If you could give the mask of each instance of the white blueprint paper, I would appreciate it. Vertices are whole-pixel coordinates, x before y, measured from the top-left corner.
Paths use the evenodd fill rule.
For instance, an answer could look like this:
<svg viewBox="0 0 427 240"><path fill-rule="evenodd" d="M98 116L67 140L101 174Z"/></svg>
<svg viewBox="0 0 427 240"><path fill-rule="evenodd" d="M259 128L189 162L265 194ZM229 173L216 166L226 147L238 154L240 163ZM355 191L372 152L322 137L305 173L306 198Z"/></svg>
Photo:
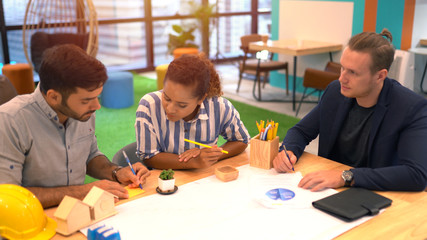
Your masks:
<svg viewBox="0 0 427 240"><path fill-rule="evenodd" d="M200 239L330 239L370 219L370 217L365 217L354 222L348 223L320 211L311 206L311 202L330 195L337 191L330 189L320 192L313 192L296 187L302 177L299 172L295 173L279 174L273 170L266 170L255 168L246 165L238 168L239 176L237 180L227 182L223 182L212 176L180 186L177 192L171 195L161 195L157 194L144 197L115 207L119 213L99 223L112 227L120 232L121 238L125 240L136 239L181 239L185 240ZM284 188L296 193L294 198L274 204L265 201L265 192L273 188ZM85 234L87 229L80 230Z"/></svg>

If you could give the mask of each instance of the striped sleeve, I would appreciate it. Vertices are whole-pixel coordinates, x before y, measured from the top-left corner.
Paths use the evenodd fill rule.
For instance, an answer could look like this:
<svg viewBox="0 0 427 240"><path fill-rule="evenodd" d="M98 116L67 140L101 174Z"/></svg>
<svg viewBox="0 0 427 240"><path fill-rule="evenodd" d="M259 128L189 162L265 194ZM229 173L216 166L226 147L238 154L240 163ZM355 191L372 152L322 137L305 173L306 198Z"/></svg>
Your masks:
<svg viewBox="0 0 427 240"><path fill-rule="evenodd" d="M230 141L240 141L246 143L248 143L250 139L250 136L243 122L241 121L239 112L235 109L231 102L224 98L220 97L218 100L221 107L221 112L220 117L222 118L221 123L221 130L220 134L225 140Z"/></svg>
<svg viewBox="0 0 427 240"><path fill-rule="evenodd" d="M146 95L141 99L138 107L136 113L135 132L136 136L137 148L137 154L141 160L147 159L152 157L160 152L161 147L158 141L157 137L160 133L156 131L157 118L160 113L161 108L160 96L157 91Z"/></svg>

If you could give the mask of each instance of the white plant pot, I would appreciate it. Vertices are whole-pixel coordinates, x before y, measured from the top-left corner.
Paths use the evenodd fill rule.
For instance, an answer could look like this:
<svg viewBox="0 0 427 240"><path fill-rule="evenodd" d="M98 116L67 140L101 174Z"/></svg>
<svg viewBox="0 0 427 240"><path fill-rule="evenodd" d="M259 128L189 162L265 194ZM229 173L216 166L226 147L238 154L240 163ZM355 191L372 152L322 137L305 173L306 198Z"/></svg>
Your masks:
<svg viewBox="0 0 427 240"><path fill-rule="evenodd" d="M158 183L159 189L163 192L173 191L175 186L175 179L165 180L161 180L163 179L158 178Z"/></svg>

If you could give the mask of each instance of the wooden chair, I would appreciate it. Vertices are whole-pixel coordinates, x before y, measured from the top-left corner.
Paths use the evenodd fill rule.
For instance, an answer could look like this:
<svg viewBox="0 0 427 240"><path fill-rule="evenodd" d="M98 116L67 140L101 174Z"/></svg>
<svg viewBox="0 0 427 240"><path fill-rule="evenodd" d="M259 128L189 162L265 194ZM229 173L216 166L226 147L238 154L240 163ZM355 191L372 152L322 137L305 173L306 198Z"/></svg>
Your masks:
<svg viewBox="0 0 427 240"><path fill-rule="evenodd" d="M332 62L328 62L324 70L320 70L309 68L306 69L304 74L303 83L304 88L303 95L299 103L298 107L296 111L296 116L298 115L301 105L304 99L313 94L318 92L318 98L317 102L319 101L322 93L331 82L338 79L340 77L341 67L339 63ZM307 94L306 94L309 87L313 90Z"/></svg>
<svg viewBox="0 0 427 240"><path fill-rule="evenodd" d="M252 74L256 76L253 90L254 98L261 102L261 88L260 84L261 80L261 74L264 73L263 88L269 76L269 72L279 70L285 70L286 76L286 93L289 94L288 69L288 62L273 61L274 53L269 53L268 60L264 61L254 58L257 51L249 51L249 43L253 42L262 41L262 36L258 34L252 34L250 35L246 35L241 37L241 48L244 52L243 61L239 65L239 80L236 92L240 91L239 90L243 74L246 73ZM258 96L255 95L255 85L258 84Z"/></svg>
<svg viewBox="0 0 427 240"><path fill-rule="evenodd" d="M33 64L37 64L41 57L42 52L46 49L54 45L68 43L76 44L83 48L89 55L95 57L98 49L98 27L97 14L92 0L29 0L26 9L22 31L24 52L28 63L34 68ZM30 57L30 49L32 57Z"/></svg>

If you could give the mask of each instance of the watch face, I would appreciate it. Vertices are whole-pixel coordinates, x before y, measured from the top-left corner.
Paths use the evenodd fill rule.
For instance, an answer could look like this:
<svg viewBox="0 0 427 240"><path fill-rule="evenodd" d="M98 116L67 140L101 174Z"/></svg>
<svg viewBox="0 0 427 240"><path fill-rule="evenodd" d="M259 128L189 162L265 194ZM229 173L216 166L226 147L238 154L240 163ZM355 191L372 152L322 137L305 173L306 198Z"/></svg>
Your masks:
<svg viewBox="0 0 427 240"><path fill-rule="evenodd" d="M352 181L353 175L354 174L350 171L343 171L342 175L345 181Z"/></svg>

